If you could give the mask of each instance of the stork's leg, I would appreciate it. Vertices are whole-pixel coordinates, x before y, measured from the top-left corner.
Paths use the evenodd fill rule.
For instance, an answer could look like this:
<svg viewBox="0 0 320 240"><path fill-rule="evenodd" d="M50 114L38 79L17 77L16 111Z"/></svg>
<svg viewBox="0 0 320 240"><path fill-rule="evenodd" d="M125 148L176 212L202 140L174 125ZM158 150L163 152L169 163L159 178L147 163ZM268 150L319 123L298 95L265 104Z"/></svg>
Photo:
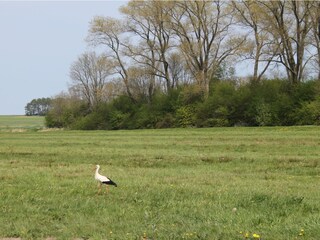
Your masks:
<svg viewBox="0 0 320 240"><path fill-rule="evenodd" d="M98 193L96 194L100 194L101 190L101 185L103 184L99 183L98 184Z"/></svg>

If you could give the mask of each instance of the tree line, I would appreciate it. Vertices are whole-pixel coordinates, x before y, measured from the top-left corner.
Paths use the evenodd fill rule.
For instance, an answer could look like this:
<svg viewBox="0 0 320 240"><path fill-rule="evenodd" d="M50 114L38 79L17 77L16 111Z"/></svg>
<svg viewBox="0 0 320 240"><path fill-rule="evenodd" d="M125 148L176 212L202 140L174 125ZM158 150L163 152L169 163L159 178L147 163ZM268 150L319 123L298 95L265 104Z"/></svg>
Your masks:
<svg viewBox="0 0 320 240"><path fill-rule="evenodd" d="M101 16L94 17L90 24L86 41L95 51L83 53L70 67L70 90L57 96L52 101L52 107L47 116L47 125L51 127L68 127L78 129L109 129L163 127L255 125L275 125L316 124L320 120L317 108L319 101L320 57L320 3L316 1L295 1L291 0L261 1L242 0L236 1L156 1L130 1L119 9L124 17L120 19ZM247 63L251 72L245 80L235 74L235 63Z"/></svg>
<svg viewBox="0 0 320 240"><path fill-rule="evenodd" d="M25 107L25 115L28 116L45 116L48 112L50 110L51 104L51 98L38 98L30 101Z"/></svg>

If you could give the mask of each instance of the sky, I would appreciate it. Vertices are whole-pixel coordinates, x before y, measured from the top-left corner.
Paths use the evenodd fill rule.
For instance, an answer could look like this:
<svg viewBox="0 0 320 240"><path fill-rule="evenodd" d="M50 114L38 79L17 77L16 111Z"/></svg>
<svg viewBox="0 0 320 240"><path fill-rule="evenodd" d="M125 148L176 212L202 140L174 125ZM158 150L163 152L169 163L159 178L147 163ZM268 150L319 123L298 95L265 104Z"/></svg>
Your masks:
<svg viewBox="0 0 320 240"><path fill-rule="evenodd" d="M90 22L96 15L121 18L118 8L126 3L126 1L8 1L0 1L0 115L25 115L25 105L34 98L52 97L68 89L68 82L70 82L69 71L70 66L80 55L86 51L92 50L87 44L85 40L88 32Z"/></svg>

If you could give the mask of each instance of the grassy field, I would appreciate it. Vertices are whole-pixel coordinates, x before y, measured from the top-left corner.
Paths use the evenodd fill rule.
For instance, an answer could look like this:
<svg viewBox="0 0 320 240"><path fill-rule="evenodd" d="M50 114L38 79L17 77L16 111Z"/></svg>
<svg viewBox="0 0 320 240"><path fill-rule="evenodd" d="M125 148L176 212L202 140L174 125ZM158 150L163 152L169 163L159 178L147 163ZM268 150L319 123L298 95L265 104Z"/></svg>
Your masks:
<svg viewBox="0 0 320 240"><path fill-rule="evenodd" d="M320 190L319 186L320 160L320 132L318 127L275 127L273 128L226 128L114 131L48 131L0 132L0 237L20 237L24 239L44 239L50 237L58 239L213 239L320 239ZM118 188L110 188L109 194L97 195L97 185L93 177L95 164L100 164L102 174L108 175L118 184Z"/></svg>
<svg viewBox="0 0 320 240"><path fill-rule="evenodd" d="M28 129L36 129L43 128L44 126L44 117L38 116L27 116L19 115L14 116L8 115L0 115L0 131L20 131Z"/></svg>

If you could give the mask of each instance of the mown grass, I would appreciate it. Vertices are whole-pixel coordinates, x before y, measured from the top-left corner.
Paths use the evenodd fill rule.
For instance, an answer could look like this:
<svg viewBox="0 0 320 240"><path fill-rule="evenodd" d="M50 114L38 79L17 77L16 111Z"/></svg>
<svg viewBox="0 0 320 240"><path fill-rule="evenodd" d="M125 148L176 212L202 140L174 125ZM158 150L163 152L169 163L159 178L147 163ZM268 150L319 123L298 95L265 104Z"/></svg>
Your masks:
<svg viewBox="0 0 320 240"><path fill-rule="evenodd" d="M0 115L0 131L25 131L26 129L30 130L31 129L40 129L44 127L44 117L40 116L32 116L12 115Z"/></svg>
<svg viewBox="0 0 320 240"><path fill-rule="evenodd" d="M320 195L319 182L320 132L318 127L273 127L271 128L234 128L102 131L0 132L0 237L20 237L26 239L43 239L49 237L60 239L82 238L89 239L254 239L253 234L259 235L261 239L320 239ZM111 188L109 194L96 195L97 186L93 178L93 169L95 164L101 164L102 173L108 175L118 184L118 188Z"/></svg>

